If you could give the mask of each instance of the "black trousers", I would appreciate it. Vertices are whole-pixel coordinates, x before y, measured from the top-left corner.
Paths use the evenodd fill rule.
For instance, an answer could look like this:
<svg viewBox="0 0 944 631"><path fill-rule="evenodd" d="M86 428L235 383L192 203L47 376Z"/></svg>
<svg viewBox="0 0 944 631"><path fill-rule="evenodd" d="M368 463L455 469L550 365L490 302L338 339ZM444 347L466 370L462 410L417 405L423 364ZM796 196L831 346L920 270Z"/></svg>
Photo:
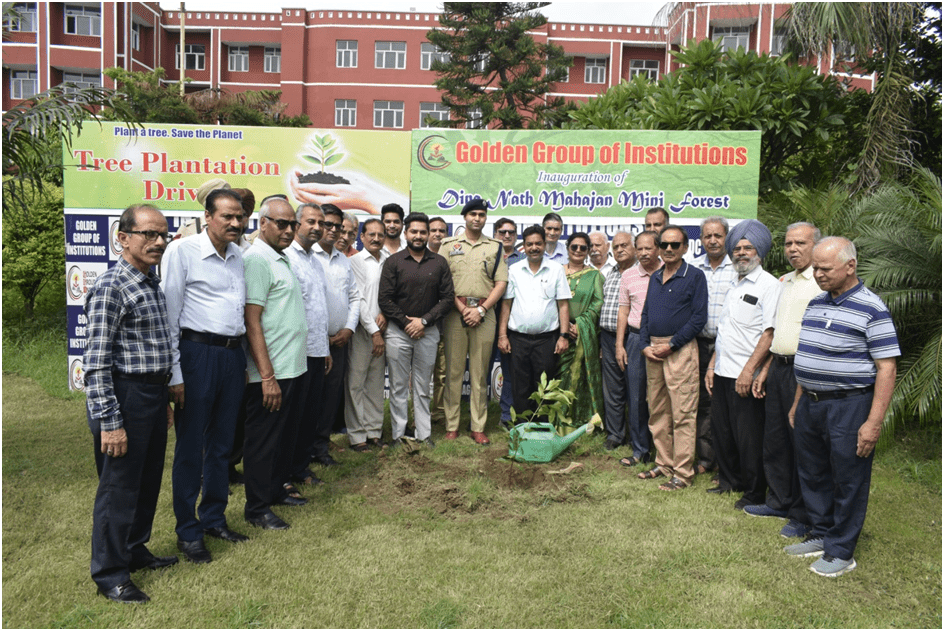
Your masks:
<svg viewBox="0 0 944 631"><path fill-rule="evenodd" d="M766 502L771 508L788 512L788 517L805 524L810 523L803 503L798 473L794 440L794 429L790 426L788 415L794 401L796 390L796 380L792 364L784 364L775 358L771 364L766 385L765 410L766 415L763 448L764 471L768 488Z"/></svg>
<svg viewBox="0 0 944 631"><path fill-rule="evenodd" d="M104 591L130 580L131 561L144 561L152 555L144 545L149 541L163 474L167 436L167 415L168 390L166 385L148 384L124 378L117 374L113 376L114 389L128 440L127 455L117 458L101 453L101 435L97 422L88 421L92 430L96 467L100 478L94 504L91 563L90 568L93 580Z"/></svg>
<svg viewBox="0 0 944 631"><path fill-rule="evenodd" d="M312 456L317 457L329 456L330 436L335 425L337 412L344 399L344 378L347 371L348 357L348 345L343 347L331 346L330 350L333 364L331 371L324 376L323 389L323 396L316 409L319 415L315 433Z"/></svg>
<svg viewBox="0 0 944 631"><path fill-rule="evenodd" d="M721 489L744 492L744 498L752 504L764 503L766 486L763 468L762 450L764 431L764 401L750 396L742 398L735 390L735 379L715 375L714 380L712 407L713 435L715 442L715 452L720 472L719 481Z"/></svg>
<svg viewBox="0 0 944 631"><path fill-rule="evenodd" d="M514 408L519 417L519 422L524 422L521 416L524 412L537 410L537 404L528 397L538 389L542 373L546 373L548 382L555 377L558 359L554 352L559 333L555 331L538 335L528 335L509 330L509 342L511 346L511 352L513 371L513 396Z"/></svg>
<svg viewBox="0 0 944 631"><path fill-rule="evenodd" d="M282 485L288 480L297 434L297 417L296 410L304 375L295 378L278 380L282 395L281 407L276 411L270 411L263 407L262 383L251 383L246 386L248 394L247 418L245 428L244 463L246 502L244 512L246 519L262 516L271 505L283 498L287 494Z"/></svg>
<svg viewBox="0 0 944 631"><path fill-rule="evenodd" d="M306 476L306 471L310 463L317 434L320 415L319 410L324 396L325 364L325 357L307 357L307 373L303 376L297 411L297 424L298 428L290 474L296 480L303 480Z"/></svg>
<svg viewBox="0 0 944 631"><path fill-rule="evenodd" d="M712 434L711 421L711 396L708 392L705 383L705 378L712 354L714 350L714 339L696 337L699 354L699 400L696 421L696 463L711 471L715 466L715 457Z"/></svg>

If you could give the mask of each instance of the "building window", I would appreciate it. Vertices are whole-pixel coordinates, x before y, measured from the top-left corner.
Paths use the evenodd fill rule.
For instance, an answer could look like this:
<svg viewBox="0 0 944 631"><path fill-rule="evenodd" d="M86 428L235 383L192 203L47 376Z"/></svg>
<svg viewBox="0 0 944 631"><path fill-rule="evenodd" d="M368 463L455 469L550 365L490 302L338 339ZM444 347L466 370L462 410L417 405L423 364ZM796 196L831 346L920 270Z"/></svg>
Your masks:
<svg viewBox="0 0 944 631"><path fill-rule="evenodd" d="M774 29L774 34L772 39L770 53L771 56L782 56L785 52L788 38L786 29L778 27Z"/></svg>
<svg viewBox="0 0 944 631"><path fill-rule="evenodd" d="M37 10L36 3L17 3L12 6L13 11L16 15L10 17L8 24L9 30L13 32L37 32Z"/></svg>
<svg viewBox="0 0 944 631"><path fill-rule="evenodd" d="M473 67L474 71L480 73L484 73L486 69L487 62L489 57L487 52L484 52L479 55L470 59L473 63Z"/></svg>
<svg viewBox="0 0 944 631"><path fill-rule="evenodd" d="M11 99L21 100L31 98L37 94L38 90L38 76L36 71L11 71Z"/></svg>
<svg viewBox="0 0 944 631"><path fill-rule="evenodd" d="M726 52L734 52L738 47L748 50L749 44L750 26L734 26L730 27L713 27L713 42L722 41L722 49Z"/></svg>
<svg viewBox="0 0 944 631"><path fill-rule="evenodd" d="M605 83L606 71L606 64L607 60L604 58L587 58L585 61L585 74L584 83L596 83L600 84Z"/></svg>
<svg viewBox="0 0 944 631"><path fill-rule="evenodd" d="M230 46L228 57L229 62L228 66L230 72L248 72L249 68L249 50L248 46Z"/></svg>
<svg viewBox="0 0 944 631"><path fill-rule="evenodd" d="M480 108L472 108L468 110L468 118L466 124L466 129L483 129L483 116Z"/></svg>
<svg viewBox="0 0 944 631"><path fill-rule="evenodd" d="M65 33L75 35L100 36L101 26L101 9L98 7L91 7L76 5L65 5Z"/></svg>
<svg viewBox="0 0 944 631"><path fill-rule="evenodd" d="M340 127L356 127L356 100L335 100L335 126Z"/></svg>
<svg viewBox="0 0 944 631"><path fill-rule="evenodd" d="M659 61L653 60L631 60L629 74L631 79L637 75L644 75L649 81L654 81L658 80L659 72Z"/></svg>
<svg viewBox="0 0 944 631"><path fill-rule="evenodd" d="M421 43L421 70L430 70L431 68L432 62L437 61L448 63L450 59L450 55L448 53L440 51L435 45L428 43Z"/></svg>
<svg viewBox="0 0 944 631"><path fill-rule="evenodd" d="M377 41L375 44L375 68L405 69L406 65L406 42L391 42Z"/></svg>
<svg viewBox="0 0 944 631"><path fill-rule="evenodd" d="M430 120L449 121L449 108L441 103L431 102L420 102L420 121L419 126L422 128L432 127Z"/></svg>
<svg viewBox="0 0 944 631"><path fill-rule="evenodd" d="M374 101L374 128L403 128L404 101Z"/></svg>
<svg viewBox="0 0 944 631"><path fill-rule="evenodd" d="M68 83L75 84L75 87L69 86L65 88L65 93L72 93L80 89L95 87L101 87L101 75L88 73L63 72L63 83Z"/></svg>
<svg viewBox="0 0 944 631"><path fill-rule="evenodd" d="M350 40L336 40L336 46L337 60L336 67L347 68L356 68L358 64L357 54L358 50L358 42Z"/></svg>
<svg viewBox="0 0 944 631"><path fill-rule="evenodd" d="M188 70L205 70L205 45L185 44L185 68ZM175 47L175 68L180 69L180 46L178 43Z"/></svg>
<svg viewBox="0 0 944 631"><path fill-rule="evenodd" d="M264 47L264 72L269 73L280 73L280 67L281 51L280 47Z"/></svg>
<svg viewBox="0 0 944 631"><path fill-rule="evenodd" d="M132 23L131 40L131 45L133 50L140 51L141 47L141 26L136 23Z"/></svg>
<svg viewBox="0 0 944 631"><path fill-rule="evenodd" d="M853 63L855 59L855 47L850 42L842 40L837 40L834 44L835 61L837 62Z"/></svg>

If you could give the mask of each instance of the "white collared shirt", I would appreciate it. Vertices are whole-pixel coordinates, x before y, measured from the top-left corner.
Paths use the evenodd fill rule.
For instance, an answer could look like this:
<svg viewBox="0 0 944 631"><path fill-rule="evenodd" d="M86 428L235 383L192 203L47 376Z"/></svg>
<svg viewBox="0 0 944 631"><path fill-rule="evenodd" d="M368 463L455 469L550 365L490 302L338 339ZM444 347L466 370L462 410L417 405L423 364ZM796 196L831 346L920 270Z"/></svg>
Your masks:
<svg viewBox="0 0 944 631"><path fill-rule="evenodd" d="M780 278L782 289L778 304L773 342L770 351L779 355L792 356L796 354L799 342L802 319L810 300L823 292L814 279L812 264L801 272L793 271Z"/></svg>
<svg viewBox="0 0 944 631"><path fill-rule="evenodd" d="M774 327L776 319L776 311L781 288L778 280L759 266L742 279L735 278L727 293L723 306L716 339L716 357L714 371L719 376L736 379L749 360L765 330Z"/></svg>
<svg viewBox="0 0 944 631"><path fill-rule="evenodd" d="M327 304L327 283L323 267L316 259L313 249L306 251L296 240L284 251L290 262L293 273L298 278L304 303L308 332L306 342L307 357L325 357L329 354Z"/></svg>
<svg viewBox="0 0 944 631"><path fill-rule="evenodd" d="M560 326L557 301L573 298L563 267L553 262L545 255L537 272L532 272L529 260L524 260L510 267L507 287L504 298L513 300L508 327L512 331L524 334L535 335L559 330Z"/></svg>
<svg viewBox="0 0 944 631"><path fill-rule="evenodd" d="M358 321L360 302L360 296L348 257L333 247L330 255L321 248L320 244L316 243L311 247L325 272L327 287L328 335L333 337L342 329L346 328L355 332Z"/></svg>
<svg viewBox="0 0 944 631"><path fill-rule="evenodd" d="M161 286L166 298L172 348L172 375L170 386L183 383L180 361L179 344L182 329L233 337L245 334L244 310L246 293L242 250L234 243L228 243L222 258L216 250L207 231L173 241L168 246L163 257Z"/></svg>
<svg viewBox="0 0 944 631"><path fill-rule="evenodd" d="M381 313L378 301L379 285L383 264L390 255L386 248L381 248L378 260L366 249L349 258L360 296L359 320L361 325L370 336L379 331L375 318Z"/></svg>

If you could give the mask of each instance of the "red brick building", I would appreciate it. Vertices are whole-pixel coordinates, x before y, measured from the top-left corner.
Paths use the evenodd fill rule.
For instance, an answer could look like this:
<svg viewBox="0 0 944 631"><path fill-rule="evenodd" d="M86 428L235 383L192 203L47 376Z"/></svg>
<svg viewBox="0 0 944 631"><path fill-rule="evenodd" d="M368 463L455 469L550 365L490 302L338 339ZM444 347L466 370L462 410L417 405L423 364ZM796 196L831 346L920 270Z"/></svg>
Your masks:
<svg viewBox="0 0 944 631"><path fill-rule="evenodd" d="M276 12L208 12L190 8L183 17L185 33L185 76L191 80L188 92L213 87L231 91L280 89L289 114L307 113L316 127L411 129L422 126L426 116L447 118L429 66L437 51L426 39L426 33L438 25L438 13L402 11L311 10L286 7ZM179 82L180 11L162 10L156 2L35 2L14 4L21 17L11 25L2 52L2 110L6 110L22 100L65 81L110 87L112 82L100 72L112 65L139 72L164 67L168 82ZM778 25L790 3L679 3L665 26L550 22L532 36L560 46L575 59L567 81L558 84L556 94L583 101L637 73L656 78L676 67L669 53L690 39L723 39L725 46L778 54L784 38ZM841 56L812 59L821 72L833 72L856 87L872 90L874 77L834 71Z"/></svg>

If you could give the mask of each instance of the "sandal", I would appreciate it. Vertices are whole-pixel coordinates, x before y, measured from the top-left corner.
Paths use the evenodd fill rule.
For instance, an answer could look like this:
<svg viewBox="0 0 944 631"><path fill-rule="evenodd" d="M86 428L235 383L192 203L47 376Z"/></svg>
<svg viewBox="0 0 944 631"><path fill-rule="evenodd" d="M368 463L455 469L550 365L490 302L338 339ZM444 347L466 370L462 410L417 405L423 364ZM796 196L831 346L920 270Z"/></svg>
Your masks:
<svg viewBox="0 0 944 631"><path fill-rule="evenodd" d="M350 447L353 451L362 453L370 450L370 448L366 442L362 442L364 443L351 444Z"/></svg>
<svg viewBox="0 0 944 631"><path fill-rule="evenodd" d="M665 476L659 467L654 467L653 469L640 473L636 476L640 479L654 479Z"/></svg>
<svg viewBox="0 0 944 631"><path fill-rule="evenodd" d="M378 449L382 448L383 444L380 438L368 438L367 443L368 447Z"/></svg>
<svg viewBox="0 0 944 631"><path fill-rule="evenodd" d="M659 489L663 491L673 491L685 489L689 486L678 478L673 477L672 479L660 485Z"/></svg>
<svg viewBox="0 0 944 631"><path fill-rule="evenodd" d="M641 462L641 460L634 456L629 457L625 457L619 460L619 464L626 467L631 467L635 466Z"/></svg>
<svg viewBox="0 0 944 631"><path fill-rule="evenodd" d="M295 486L289 482L283 483L283 487L289 496L297 499L301 499L303 497Z"/></svg>

